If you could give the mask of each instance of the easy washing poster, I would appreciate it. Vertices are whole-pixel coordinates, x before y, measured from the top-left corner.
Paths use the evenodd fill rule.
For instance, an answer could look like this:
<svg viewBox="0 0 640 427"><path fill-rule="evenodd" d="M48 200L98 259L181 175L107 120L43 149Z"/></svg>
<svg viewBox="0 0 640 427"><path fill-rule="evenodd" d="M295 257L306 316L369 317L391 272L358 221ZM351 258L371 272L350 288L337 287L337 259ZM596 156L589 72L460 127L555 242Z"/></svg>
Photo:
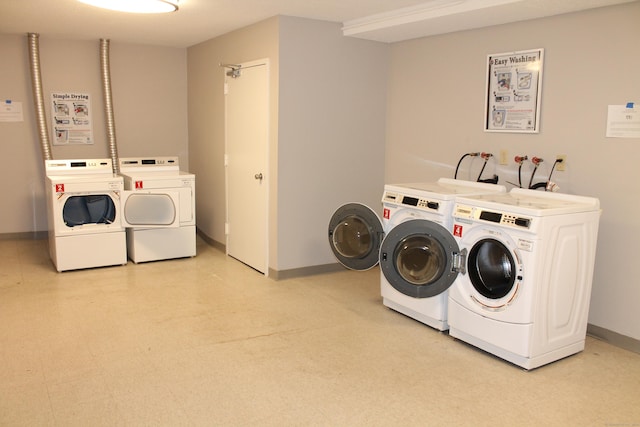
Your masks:
<svg viewBox="0 0 640 427"><path fill-rule="evenodd" d="M497 132L520 132L537 133L539 129L539 121L541 89L544 50L539 48L534 50L513 52L491 55L487 56L487 79L485 117L485 130Z"/></svg>
<svg viewBox="0 0 640 427"><path fill-rule="evenodd" d="M51 105L52 127L54 133L53 144L58 145L83 144L93 144L92 117L91 103L89 94L69 92L56 92L51 94Z"/></svg>

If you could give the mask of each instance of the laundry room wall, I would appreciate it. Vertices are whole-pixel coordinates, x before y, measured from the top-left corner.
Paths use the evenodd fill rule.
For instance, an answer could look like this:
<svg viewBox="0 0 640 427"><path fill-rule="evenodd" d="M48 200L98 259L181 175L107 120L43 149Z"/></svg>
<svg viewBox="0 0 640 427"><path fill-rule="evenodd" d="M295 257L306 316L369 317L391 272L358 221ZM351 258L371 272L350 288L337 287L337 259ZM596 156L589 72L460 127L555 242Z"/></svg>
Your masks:
<svg viewBox="0 0 640 427"><path fill-rule="evenodd" d="M489 163L483 177L499 174L500 183L512 188L517 181L517 167L513 161L515 155L539 156L545 160L534 182L546 180L556 155L566 155L566 171L554 173L553 178L560 186L561 192L599 197L602 209L589 320L591 332L605 335L607 339L624 341L630 338L636 347L640 336L640 283L633 266L640 257L640 248L636 243L640 230L634 214L640 209L640 180L634 175L640 156L640 139L617 139L605 137L608 106L640 101L638 43L640 39L640 2L625 4L546 18L407 41L393 44L391 49L385 178L387 182L421 181L453 176L457 161L463 153L479 151L491 152L496 156ZM539 134L494 133L483 131L487 54L545 48L540 126ZM482 163L476 159L464 161L458 178L476 179ZM496 165L501 150L507 150L509 165ZM532 168L528 165L525 169L527 184Z"/></svg>
<svg viewBox="0 0 640 427"><path fill-rule="evenodd" d="M235 64L265 58L269 58L271 86L269 184L269 267L272 277L280 278L308 273L318 266L336 268L336 262L327 243L327 225L333 210L343 203L355 201L371 204L374 209L380 206L384 169L384 137L388 48L386 44L342 37L340 24L292 17L279 16L188 48L190 163L200 182L197 196L198 228L214 245L225 245L224 99L223 88L225 70L219 63Z"/></svg>
<svg viewBox="0 0 640 427"><path fill-rule="evenodd" d="M177 155L183 167L188 169L188 144L186 75L186 49L112 43L110 47L111 78L118 151L121 157L144 155L162 156ZM102 158L109 157L101 79L99 40L70 40L50 38L42 34L39 39L42 81L47 123L51 140L51 154L54 159L73 158ZM30 75L27 36L0 34L0 72L0 98L22 103L24 120L20 122L0 122L0 156L3 160L0 176L4 183L2 217L0 221L0 236L29 233L43 234L47 230L43 160L36 122ZM75 92L90 94L94 144L53 146L50 105L52 92Z"/></svg>
<svg viewBox="0 0 640 427"><path fill-rule="evenodd" d="M224 84L226 70L219 64L237 64L260 59L269 59L270 87L270 115L269 194L271 199L277 199L277 174L278 94L278 18L274 17L188 48L188 108L190 141L189 146L190 166L197 177L196 196L197 225L198 229L210 243L223 248L226 243L225 226L226 210L224 154L225 154L225 111ZM270 218L276 218L275 204L270 204Z"/></svg>
<svg viewBox="0 0 640 427"><path fill-rule="evenodd" d="M381 43L344 37L338 23L283 17L280 26L280 69L278 174L279 178L278 201L278 263L274 266L282 275L296 274L295 270L312 266L335 265L336 261L329 247L327 231L330 218L336 208L345 203L354 202L364 203L381 214L381 200L384 183L384 145L389 45Z"/></svg>

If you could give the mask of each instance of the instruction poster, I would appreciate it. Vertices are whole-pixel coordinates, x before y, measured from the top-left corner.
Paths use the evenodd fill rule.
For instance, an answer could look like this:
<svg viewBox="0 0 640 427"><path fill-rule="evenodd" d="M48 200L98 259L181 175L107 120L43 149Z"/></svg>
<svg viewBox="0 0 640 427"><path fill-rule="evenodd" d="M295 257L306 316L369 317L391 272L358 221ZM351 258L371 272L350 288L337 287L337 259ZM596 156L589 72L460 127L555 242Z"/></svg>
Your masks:
<svg viewBox="0 0 640 427"><path fill-rule="evenodd" d="M85 144L93 144L92 123L91 113L90 95L86 94L69 92L63 92L59 93L52 93L51 97L52 107L52 127L54 131L54 145Z"/></svg>
<svg viewBox="0 0 640 427"><path fill-rule="evenodd" d="M21 102L16 102L9 100L5 100L0 107L0 122L20 122L24 121L23 111Z"/></svg>
<svg viewBox="0 0 640 427"><path fill-rule="evenodd" d="M487 79L485 117L485 131L539 133L539 120L544 49L538 49L534 50L488 55L487 64Z"/></svg>
<svg viewBox="0 0 640 427"><path fill-rule="evenodd" d="M607 122L606 137L611 138L640 138L640 109L633 103L628 103L625 105L608 105L608 111Z"/></svg>

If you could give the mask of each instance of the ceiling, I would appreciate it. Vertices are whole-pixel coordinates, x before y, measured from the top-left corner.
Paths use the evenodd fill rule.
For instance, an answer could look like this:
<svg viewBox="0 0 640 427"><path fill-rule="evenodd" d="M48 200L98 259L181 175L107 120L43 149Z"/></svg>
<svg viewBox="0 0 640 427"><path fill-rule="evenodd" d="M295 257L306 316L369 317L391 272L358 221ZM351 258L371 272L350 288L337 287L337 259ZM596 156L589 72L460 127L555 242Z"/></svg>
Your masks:
<svg viewBox="0 0 640 427"><path fill-rule="evenodd" d="M99 9L73 0L0 0L0 33L14 34L38 33L43 37L86 40L106 38L118 42L185 48L276 15L286 15L341 23L345 35L386 42L391 42L554 15L639 0L382 0L181 0L179 12L156 15L136 15Z"/></svg>

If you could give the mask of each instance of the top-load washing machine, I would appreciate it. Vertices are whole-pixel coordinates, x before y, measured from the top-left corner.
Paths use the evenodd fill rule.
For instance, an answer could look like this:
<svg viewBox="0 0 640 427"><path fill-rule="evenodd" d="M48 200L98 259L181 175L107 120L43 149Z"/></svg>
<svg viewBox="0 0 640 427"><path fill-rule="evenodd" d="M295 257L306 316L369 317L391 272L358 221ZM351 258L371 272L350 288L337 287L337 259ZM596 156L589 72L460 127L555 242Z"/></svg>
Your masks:
<svg viewBox="0 0 640 427"><path fill-rule="evenodd" d="M594 198L513 188L508 194L458 198L453 214L453 231L460 250L466 252L466 273L458 275L449 292L449 313L450 335L526 369L532 369L584 350L600 212L599 201Z"/></svg>
<svg viewBox="0 0 640 427"><path fill-rule="evenodd" d="M123 198L123 222L127 228L126 235L128 257L135 263L196 256L195 204L195 175L180 170L178 157L145 157L143 158L119 158L120 173L124 179L124 186L127 192Z"/></svg>
<svg viewBox="0 0 640 427"><path fill-rule="evenodd" d="M355 203L344 205L335 212L329 224L329 239L331 247L338 260L346 267L359 270L374 267L379 261L381 268L381 293L384 305L439 330L447 330L447 290L455 278L459 255L453 248L455 242L450 230L452 205L458 195L482 194L492 192L506 192L505 187L496 185L443 178L435 182L394 185L385 185L383 197L383 216L382 221L370 207Z"/></svg>
<svg viewBox="0 0 640 427"><path fill-rule="evenodd" d="M111 159L90 159L86 160L46 160L45 165L48 220L49 250L51 258L57 270L61 271L126 264L127 260L126 249L125 230L121 222L121 196L124 188L122 177L113 174Z"/></svg>

